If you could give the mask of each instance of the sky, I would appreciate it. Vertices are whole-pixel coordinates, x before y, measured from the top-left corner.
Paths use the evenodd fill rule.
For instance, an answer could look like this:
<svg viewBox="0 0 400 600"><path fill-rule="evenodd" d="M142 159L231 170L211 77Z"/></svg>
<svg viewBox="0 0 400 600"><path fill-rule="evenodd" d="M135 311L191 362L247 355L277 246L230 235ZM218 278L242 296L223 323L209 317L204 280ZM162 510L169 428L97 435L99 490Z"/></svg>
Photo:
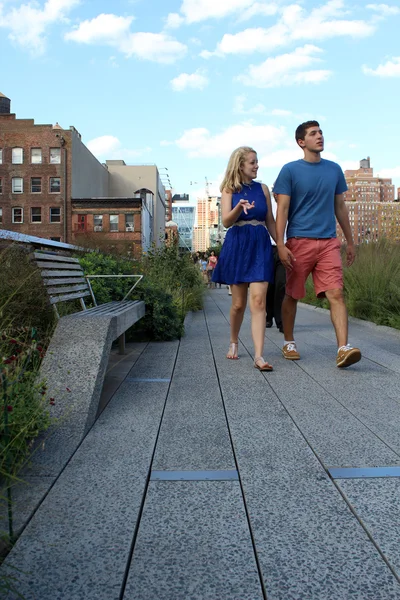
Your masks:
<svg viewBox="0 0 400 600"><path fill-rule="evenodd" d="M12 99L11 110L20 118L34 118L36 123L59 123L64 129L72 125L82 134L82 140L99 160L122 159L128 164L157 164L167 186L169 177L174 193L189 193L192 199L204 195L208 181L209 193L216 194L232 150L246 144L257 150L260 166L258 178L271 186L283 164L303 156L293 137L297 124L313 118L319 121L325 136L325 158L338 162L343 169L358 168L360 160L370 155L375 176L392 177L397 189L400 184L400 49L398 38L400 23L400 0L383 4L346 0L275 0L129 0L40 0L34 1L0 0L0 92Z"/></svg>

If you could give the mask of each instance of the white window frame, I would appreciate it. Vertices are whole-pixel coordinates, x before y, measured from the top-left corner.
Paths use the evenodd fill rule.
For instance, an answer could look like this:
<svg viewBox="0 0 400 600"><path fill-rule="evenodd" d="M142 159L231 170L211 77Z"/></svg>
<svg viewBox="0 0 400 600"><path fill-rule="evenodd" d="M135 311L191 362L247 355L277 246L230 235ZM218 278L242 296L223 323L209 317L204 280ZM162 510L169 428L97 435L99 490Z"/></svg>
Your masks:
<svg viewBox="0 0 400 600"><path fill-rule="evenodd" d="M94 214L93 219L93 227L95 232L99 232L103 231L103 214ZM96 218L99 222L96 223Z"/></svg>
<svg viewBox="0 0 400 600"><path fill-rule="evenodd" d="M125 231L128 232L134 232L134 214L132 213L126 213L125 216ZM132 223L128 223L127 218L130 217L128 218L132 220Z"/></svg>
<svg viewBox="0 0 400 600"><path fill-rule="evenodd" d="M3 149L0 149L0 164L4 163L3 162Z"/></svg>
<svg viewBox="0 0 400 600"><path fill-rule="evenodd" d="M61 164L61 148L59 147L54 147L49 149L49 164ZM54 151L56 151L55 157L54 155ZM53 153L53 158L52 155L52 151Z"/></svg>
<svg viewBox="0 0 400 600"><path fill-rule="evenodd" d="M0 224L4 223L3 222L3 209L4 208L0 207Z"/></svg>
<svg viewBox="0 0 400 600"><path fill-rule="evenodd" d="M110 223L110 232L118 232L119 230L119 216L120 215L116 214L109 215ZM116 229L112 229L111 222L111 217L116 217L117 219L116 223L117 227Z"/></svg>
<svg viewBox="0 0 400 600"><path fill-rule="evenodd" d="M42 223L42 211L41 207L31 207L30 211L31 223L34 224L38 223ZM40 212L40 220L34 220L33 215L34 217L33 212L35 210L39 210Z"/></svg>
<svg viewBox="0 0 400 600"><path fill-rule="evenodd" d="M49 222L52 223L61 223L61 208L59 207L50 207L49 212ZM59 220L54 220L54 215L52 215L52 211L54 210L58 210L59 212Z"/></svg>
<svg viewBox="0 0 400 600"><path fill-rule="evenodd" d="M12 148L12 164L23 164L23 148L21 147L14 147L16 148Z"/></svg>
<svg viewBox="0 0 400 600"><path fill-rule="evenodd" d="M23 193L23 178L21 177L13 177L12 180L12 193L14 194L18 194ZM20 190L16 190L16 180L22 181L21 182L21 188Z"/></svg>
<svg viewBox="0 0 400 600"><path fill-rule="evenodd" d="M61 193L61 178L59 177L50 177L49 180L49 193L57 194ZM58 179L60 182L60 187L59 191L52 191L51 188L51 183L53 179Z"/></svg>
<svg viewBox="0 0 400 600"><path fill-rule="evenodd" d="M22 224L24 221L24 209L21 207L12 207L12 223L15 224ZM15 212L16 210L21 211L21 221L16 221L15 218Z"/></svg>
<svg viewBox="0 0 400 600"><path fill-rule="evenodd" d="M43 160L43 155L42 148L35 147L37 148L31 148L31 155L30 160L31 158L31 164L42 164ZM34 159L34 155L33 152L35 151L39 151L40 155Z"/></svg>

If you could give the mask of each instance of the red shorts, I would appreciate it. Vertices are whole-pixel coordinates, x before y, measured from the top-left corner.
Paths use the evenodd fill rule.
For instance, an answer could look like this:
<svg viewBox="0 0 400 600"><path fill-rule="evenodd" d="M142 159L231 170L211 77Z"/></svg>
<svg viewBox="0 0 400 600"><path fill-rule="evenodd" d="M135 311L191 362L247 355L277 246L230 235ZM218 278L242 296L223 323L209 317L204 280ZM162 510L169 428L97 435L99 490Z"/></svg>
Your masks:
<svg viewBox="0 0 400 600"><path fill-rule="evenodd" d="M338 289L343 289L343 278L342 263L340 251L340 243L337 238L320 239L304 238L297 238L293 237L287 241L286 245L293 254L295 259L292 269L286 271L287 276L286 283L286 294L295 299L302 299L306 294L305 283L310 273L312 274L315 291L318 297L324 297L327 290Z"/></svg>

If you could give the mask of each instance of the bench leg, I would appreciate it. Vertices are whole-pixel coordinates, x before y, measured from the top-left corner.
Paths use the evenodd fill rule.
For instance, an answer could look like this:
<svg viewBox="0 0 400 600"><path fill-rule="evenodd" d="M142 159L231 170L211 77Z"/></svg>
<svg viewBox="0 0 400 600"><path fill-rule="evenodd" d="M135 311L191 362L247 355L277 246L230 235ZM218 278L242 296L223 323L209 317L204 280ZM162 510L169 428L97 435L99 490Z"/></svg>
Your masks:
<svg viewBox="0 0 400 600"><path fill-rule="evenodd" d="M118 337L119 354L125 354L125 332Z"/></svg>

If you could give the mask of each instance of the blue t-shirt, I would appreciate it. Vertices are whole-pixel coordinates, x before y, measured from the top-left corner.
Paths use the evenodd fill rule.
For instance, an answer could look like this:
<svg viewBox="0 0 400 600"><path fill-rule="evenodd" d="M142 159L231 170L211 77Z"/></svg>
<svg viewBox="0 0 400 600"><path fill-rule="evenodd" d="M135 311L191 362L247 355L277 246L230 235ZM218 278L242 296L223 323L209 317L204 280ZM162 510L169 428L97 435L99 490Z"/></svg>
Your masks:
<svg viewBox="0 0 400 600"><path fill-rule="evenodd" d="M285 164L281 170L273 188L274 194L281 194L290 196L290 203L288 219L287 237L336 238L336 223L334 207L335 195L340 195L348 189L341 167L336 163L322 158L319 163L312 163L301 159Z"/></svg>

